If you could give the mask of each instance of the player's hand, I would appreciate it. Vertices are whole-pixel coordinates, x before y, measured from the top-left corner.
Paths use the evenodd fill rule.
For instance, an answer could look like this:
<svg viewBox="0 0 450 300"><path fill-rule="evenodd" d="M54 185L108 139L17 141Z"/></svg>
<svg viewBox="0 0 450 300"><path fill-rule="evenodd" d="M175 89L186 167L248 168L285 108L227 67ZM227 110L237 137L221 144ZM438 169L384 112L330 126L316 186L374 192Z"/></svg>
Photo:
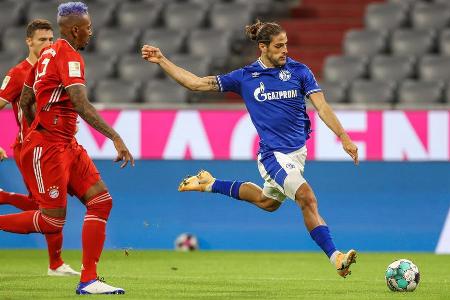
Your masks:
<svg viewBox="0 0 450 300"><path fill-rule="evenodd" d="M144 45L141 50L141 52L142 58L150 62L159 64L162 60L164 57L160 49L153 46L148 45Z"/></svg>
<svg viewBox="0 0 450 300"><path fill-rule="evenodd" d="M356 145L346 136L346 137L342 139L342 145L344 149L350 156L353 160L356 166L357 165L359 164L358 153L358 149Z"/></svg>
<svg viewBox="0 0 450 300"><path fill-rule="evenodd" d="M123 161L123 162L119 168L123 168L130 162L133 167L135 166L134 158L133 157L121 138L117 137L113 139L113 142L118 154L115 160L114 161L116 162Z"/></svg>
<svg viewBox="0 0 450 300"><path fill-rule="evenodd" d="M0 147L0 161L2 161L7 158L8 158L8 157L5 150L4 149Z"/></svg>

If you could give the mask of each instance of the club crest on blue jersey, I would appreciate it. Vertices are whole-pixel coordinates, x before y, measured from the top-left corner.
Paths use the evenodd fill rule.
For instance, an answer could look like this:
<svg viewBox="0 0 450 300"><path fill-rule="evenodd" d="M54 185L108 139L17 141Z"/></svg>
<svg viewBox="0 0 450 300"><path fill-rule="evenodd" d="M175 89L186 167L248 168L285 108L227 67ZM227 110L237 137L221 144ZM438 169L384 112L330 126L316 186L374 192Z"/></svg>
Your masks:
<svg viewBox="0 0 450 300"><path fill-rule="evenodd" d="M287 70L280 70L279 75L280 80L285 81L289 81L291 77L291 73Z"/></svg>

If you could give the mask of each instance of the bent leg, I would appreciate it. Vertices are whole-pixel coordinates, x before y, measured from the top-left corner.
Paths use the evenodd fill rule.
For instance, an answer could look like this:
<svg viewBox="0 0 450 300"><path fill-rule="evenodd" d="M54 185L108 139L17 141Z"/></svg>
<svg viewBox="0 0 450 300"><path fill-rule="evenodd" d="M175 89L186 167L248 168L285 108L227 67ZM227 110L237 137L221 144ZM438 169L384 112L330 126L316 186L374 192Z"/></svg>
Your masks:
<svg viewBox="0 0 450 300"><path fill-rule="evenodd" d="M65 218L53 217L46 215L42 213L38 210L32 211L26 211L16 214L0 215L0 230L8 232L23 234L34 233L42 233L46 234L59 233L61 232L65 222Z"/></svg>
<svg viewBox="0 0 450 300"><path fill-rule="evenodd" d="M206 192L219 193L233 198L251 203L264 210L271 212L279 208L284 197L281 199L277 199L280 197L270 197L266 196L261 188L255 184L250 182L220 180L213 177L208 171L202 170L197 175L189 177L183 180L179 186L178 190L183 192L186 191L193 191Z"/></svg>
<svg viewBox="0 0 450 300"><path fill-rule="evenodd" d="M272 212L276 210L281 206L282 202L266 196L261 188L255 184L250 182L245 182L240 186L239 193L239 197L240 199L255 205L260 208L267 211Z"/></svg>

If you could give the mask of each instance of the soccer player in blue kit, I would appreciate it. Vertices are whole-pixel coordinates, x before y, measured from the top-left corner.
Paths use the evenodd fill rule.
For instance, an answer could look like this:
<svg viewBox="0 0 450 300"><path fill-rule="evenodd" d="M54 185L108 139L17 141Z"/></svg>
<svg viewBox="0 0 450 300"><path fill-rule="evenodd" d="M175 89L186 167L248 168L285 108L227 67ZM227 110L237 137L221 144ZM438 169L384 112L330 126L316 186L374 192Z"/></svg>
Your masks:
<svg viewBox="0 0 450 300"><path fill-rule="evenodd" d="M307 155L306 142L311 131L309 118L306 111L305 99L309 99L326 125L340 138L343 148L358 165L357 147L349 138L330 106L326 102L323 94L312 73L307 66L288 57L286 33L278 23L263 23L259 21L246 27L246 33L249 38L257 42L261 55L256 61L249 65L224 75L199 77L175 65L165 57L158 48L145 44L142 49L142 57L147 61L158 64L166 73L183 86L194 91L208 91L235 92L243 98L252 121L260 138L260 147L258 157L258 170L265 181L263 189L251 182L231 181L215 179L208 171L200 171L197 175L184 179L179 186L179 191L194 191L220 193L241 200L247 201L267 211L276 211L287 197L296 201L301 208L305 225L312 238L327 255L330 261L336 268L338 274L344 278L351 273L350 268L351 264L356 262L356 250L351 250L346 253L339 252L334 244L328 227L318 211L317 200L312 189L303 176L305 160Z"/></svg>

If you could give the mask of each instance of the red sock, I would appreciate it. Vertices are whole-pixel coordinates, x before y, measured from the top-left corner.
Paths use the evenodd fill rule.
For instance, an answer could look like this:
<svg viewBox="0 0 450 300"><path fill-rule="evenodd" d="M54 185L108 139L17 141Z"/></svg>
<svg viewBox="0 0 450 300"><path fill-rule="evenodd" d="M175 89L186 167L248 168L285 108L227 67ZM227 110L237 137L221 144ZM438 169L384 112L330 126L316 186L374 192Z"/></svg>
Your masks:
<svg viewBox="0 0 450 300"><path fill-rule="evenodd" d="M0 215L0 230L15 233L25 234L38 232L41 233L57 233L62 231L63 226L65 222L64 218L49 217L41 214L41 212L37 210L33 210L31 211L25 211L20 213L4 215Z"/></svg>
<svg viewBox="0 0 450 300"><path fill-rule="evenodd" d="M112 205L112 199L108 192L103 192L87 200L86 205L87 209L82 230L82 243L83 253L82 264L83 262L80 282L86 282L97 278L96 266L100 258L106 235L105 236L106 224Z"/></svg>
<svg viewBox="0 0 450 300"><path fill-rule="evenodd" d="M27 195L12 193L0 190L0 204L8 204L13 206L23 211L35 210L39 210L38 204Z"/></svg>
<svg viewBox="0 0 450 300"><path fill-rule="evenodd" d="M49 234L45 234L45 236L47 243L48 247L49 263L49 268L53 270L57 269L59 267L64 263L61 257L61 252L63 240L63 236L61 231L60 233Z"/></svg>

